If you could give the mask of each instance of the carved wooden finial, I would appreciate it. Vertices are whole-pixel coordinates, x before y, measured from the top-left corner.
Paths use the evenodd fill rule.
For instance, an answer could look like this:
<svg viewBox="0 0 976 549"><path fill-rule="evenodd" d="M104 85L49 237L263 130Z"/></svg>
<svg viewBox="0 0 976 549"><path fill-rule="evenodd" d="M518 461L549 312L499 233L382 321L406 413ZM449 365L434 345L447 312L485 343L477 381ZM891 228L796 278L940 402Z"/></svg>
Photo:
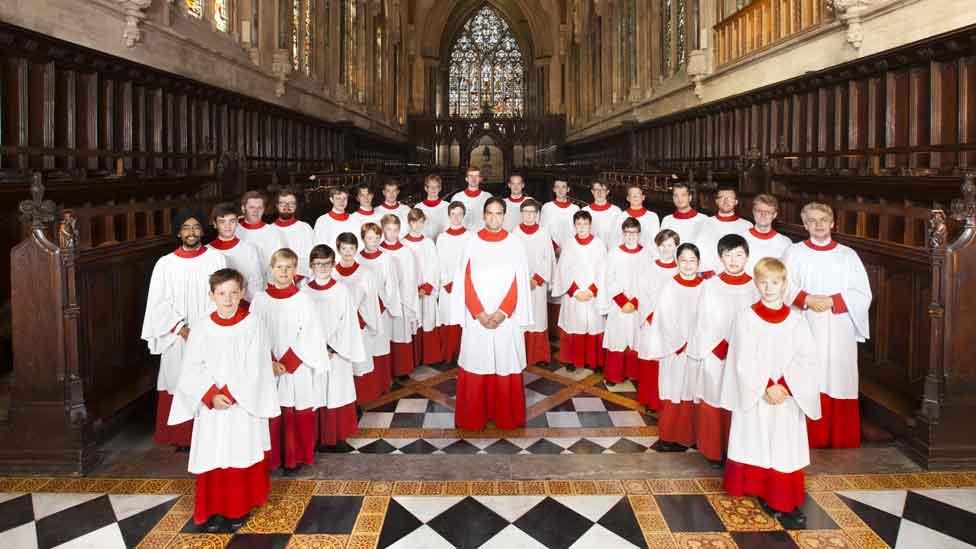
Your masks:
<svg viewBox="0 0 976 549"><path fill-rule="evenodd" d="M932 209L930 213L927 225L927 236L926 243L929 248L934 249L941 249L946 246L947 238L947 234L946 215L944 210L940 209Z"/></svg>
<svg viewBox="0 0 976 549"><path fill-rule="evenodd" d="M59 246L62 250L72 252L76 249L79 238L77 227L77 220L74 215L72 210L67 209L62 212L62 216L58 230Z"/></svg>
<svg viewBox="0 0 976 549"><path fill-rule="evenodd" d="M964 181L961 187L962 198L952 200L951 209L953 218L960 221L967 220L972 223L976 217L976 173L971 172L964 175Z"/></svg>
<svg viewBox="0 0 976 549"><path fill-rule="evenodd" d="M35 172L32 176L32 181L30 185L30 192L33 199L21 201L18 208L22 221L31 225L34 230L42 230L53 221L56 209L55 205L52 201L43 199L45 191L42 176L40 172Z"/></svg>

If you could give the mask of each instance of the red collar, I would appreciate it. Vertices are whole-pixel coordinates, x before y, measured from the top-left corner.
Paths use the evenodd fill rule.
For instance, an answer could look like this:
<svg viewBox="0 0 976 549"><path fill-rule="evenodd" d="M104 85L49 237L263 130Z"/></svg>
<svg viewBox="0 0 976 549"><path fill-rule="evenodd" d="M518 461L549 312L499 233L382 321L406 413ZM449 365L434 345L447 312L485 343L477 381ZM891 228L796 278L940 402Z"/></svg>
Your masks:
<svg viewBox="0 0 976 549"><path fill-rule="evenodd" d="M285 221L280 219L276 219L274 223L276 226L283 227L288 227L295 224L299 220L294 216L291 220Z"/></svg>
<svg viewBox="0 0 976 549"><path fill-rule="evenodd" d="M671 262L667 263L663 263L658 259L656 259L655 262L658 266L662 268L669 269L676 268L677 266L676 260L672 260Z"/></svg>
<svg viewBox="0 0 976 549"><path fill-rule="evenodd" d="M412 242L419 242L423 241L424 237L423 235L414 236L409 234L408 234L404 236L404 240L405 239Z"/></svg>
<svg viewBox="0 0 976 549"><path fill-rule="evenodd" d="M703 279L699 276L697 276L691 280L687 280L683 278L680 274L677 274L672 278L676 281L681 285L687 287L695 287L702 283Z"/></svg>
<svg viewBox="0 0 976 549"><path fill-rule="evenodd" d="M637 218L641 217L647 213L647 209L642 207L638 211L628 207L625 211L631 217Z"/></svg>
<svg viewBox="0 0 976 549"><path fill-rule="evenodd" d="M732 285L743 285L748 283L752 280L751 276L744 272L739 275L734 276L724 272L718 275L720 279L726 283Z"/></svg>
<svg viewBox="0 0 976 549"><path fill-rule="evenodd" d="M722 216L716 213L715 219L721 222L732 222L738 220L739 216L733 212L733 214L729 216Z"/></svg>
<svg viewBox="0 0 976 549"><path fill-rule="evenodd" d="M226 327L235 325L248 316L249 312L242 306L239 306L232 317L225 319L219 316L219 314L215 311L211 313L210 317L217 325Z"/></svg>
<svg viewBox="0 0 976 549"><path fill-rule="evenodd" d="M525 195L522 196L518 198L511 197L507 197L509 201L516 204L520 204L522 202L526 199Z"/></svg>
<svg viewBox="0 0 976 549"><path fill-rule="evenodd" d="M319 284L316 280L312 280L306 285L315 290L327 290L336 284L337 280L330 278L328 282L323 285Z"/></svg>
<svg viewBox="0 0 976 549"><path fill-rule="evenodd" d="M581 239L578 234L575 237L576 241L581 245L586 245L593 241L594 236L595 235L591 234L589 236L584 239Z"/></svg>
<svg viewBox="0 0 976 549"><path fill-rule="evenodd" d="M776 324L784 321L790 315L790 307L785 304L778 309L771 309L760 300L751 306L752 310L764 321Z"/></svg>
<svg viewBox="0 0 976 549"><path fill-rule="evenodd" d="M293 280L296 285L306 278L305 276L300 274L296 274L293 279Z"/></svg>
<svg viewBox="0 0 976 549"><path fill-rule="evenodd" d="M694 217L698 215L698 211L693 208L687 212L683 213L676 211L674 212L673 217L676 219L689 219Z"/></svg>
<svg viewBox="0 0 976 549"><path fill-rule="evenodd" d="M398 250L402 248L403 244L399 241L393 244L389 244L384 240L379 246L383 248L389 250Z"/></svg>
<svg viewBox="0 0 976 549"><path fill-rule="evenodd" d="M198 257L207 251L207 247L201 245L198 249L191 251L185 250L180 244L173 253L177 256L183 258L194 258Z"/></svg>
<svg viewBox="0 0 976 549"><path fill-rule="evenodd" d="M806 246L816 251L828 251L832 250L837 247L837 241L832 240L827 244L822 246L816 244L809 239L802 241Z"/></svg>
<svg viewBox="0 0 976 549"><path fill-rule="evenodd" d="M463 191L465 195L471 198L476 198L480 196L482 192L480 189L475 190L473 191L466 187Z"/></svg>
<svg viewBox="0 0 976 549"><path fill-rule="evenodd" d="M609 209L613 205L609 201L602 205L596 204L595 202L589 204L590 209L594 211L605 211Z"/></svg>
<svg viewBox="0 0 976 549"><path fill-rule="evenodd" d="M523 233L530 235L536 233L540 227L538 223L530 226L520 223L519 226Z"/></svg>
<svg viewBox="0 0 976 549"><path fill-rule="evenodd" d="M638 253L643 250L643 246L639 243L636 248L633 249L627 248L625 244L621 244L619 247L623 252L631 254L635 254Z"/></svg>
<svg viewBox="0 0 976 549"><path fill-rule="evenodd" d="M508 232L503 229L495 232L490 231L487 229L482 229L477 232L479 238L488 242L499 242L503 240L508 236Z"/></svg>
<svg viewBox="0 0 976 549"><path fill-rule="evenodd" d="M458 227L460 228L450 228L446 229L446 233L452 236L458 236L465 233L467 228L463 227Z"/></svg>
<svg viewBox="0 0 976 549"><path fill-rule="evenodd" d="M245 229L252 230L261 229L267 225L262 221L253 224L245 221L246 220L240 220L239 225Z"/></svg>
<svg viewBox="0 0 976 549"><path fill-rule="evenodd" d="M337 221L346 221L349 217L349 213L345 212L337 213L333 210L329 210L328 214L331 218Z"/></svg>
<svg viewBox="0 0 976 549"><path fill-rule="evenodd" d="M359 265L357 262L354 262L352 266L348 267L343 266L341 263L337 263L335 267L336 271L342 276L347 277L351 275L358 269Z"/></svg>
<svg viewBox="0 0 976 549"><path fill-rule="evenodd" d="M386 202L382 202L380 206L385 208L389 210L395 210L399 208L400 207L400 203L398 202L392 206L387 204Z"/></svg>
<svg viewBox="0 0 976 549"><path fill-rule="evenodd" d="M429 207L435 207L441 204L442 200L438 198L438 199L432 201L428 199L423 200L423 204Z"/></svg>
<svg viewBox="0 0 976 549"><path fill-rule="evenodd" d="M210 242L207 246L220 250L228 250L233 248L241 241L236 235L233 239L225 241L218 238Z"/></svg>
<svg viewBox="0 0 976 549"><path fill-rule="evenodd" d="M364 208L359 208L356 213L358 213L365 216L369 216L373 215L374 210L373 209L367 210L362 209Z"/></svg>
<svg viewBox="0 0 976 549"><path fill-rule="evenodd" d="M375 252L367 252L365 249L360 252L361 256L366 259L372 260L377 258L381 255L382 251L377 249ZM382 242L381 245L382 247Z"/></svg>
<svg viewBox="0 0 976 549"><path fill-rule="evenodd" d="M288 298L298 293L299 291L297 287L294 283L283 289L279 289L269 282L266 289L267 296L277 299L283 299Z"/></svg>
<svg viewBox="0 0 976 549"><path fill-rule="evenodd" d="M551 202L553 203L560 208L568 208L572 203L572 201L568 200L564 201L560 201L556 199L555 199Z"/></svg>
<svg viewBox="0 0 976 549"><path fill-rule="evenodd" d="M768 240L774 237L778 234L775 230L771 228L767 233L761 233L756 230L755 227L749 228L749 233L756 238L762 240Z"/></svg>

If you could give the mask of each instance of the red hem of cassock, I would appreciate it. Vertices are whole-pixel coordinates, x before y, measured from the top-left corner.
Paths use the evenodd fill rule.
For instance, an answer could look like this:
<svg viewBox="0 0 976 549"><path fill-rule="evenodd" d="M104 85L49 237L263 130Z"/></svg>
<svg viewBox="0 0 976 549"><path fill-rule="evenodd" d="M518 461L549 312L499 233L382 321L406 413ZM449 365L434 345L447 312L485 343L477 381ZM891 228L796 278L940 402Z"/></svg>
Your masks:
<svg viewBox="0 0 976 549"><path fill-rule="evenodd" d="M355 403L351 403L337 408L318 408L319 440L320 444L333 446L356 433L358 429L356 409Z"/></svg>
<svg viewBox="0 0 976 549"><path fill-rule="evenodd" d="M301 464L314 464L314 455L317 439L317 414L315 409L296 410L292 407L281 407L281 416L269 419L269 426L271 442L271 450L265 454L269 471L282 466L291 469Z"/></svg>
<svg viewBox="0 0 976 549"><path fill-rule="evenodd" d="M220 515L233 520L242 517L257 507L264 505L267 501L270 488L270 483L267 466L263 460L247 468L226 468L216 469L197 475L195 481L195 497L194 524L202 524L215 515Z"/></svg>
<svg viewBox="0 0 976 549"><path fill-rule="evenodd" d="M695 404L695 432L698 451L708 459L714 461L719 461L723 458L727 451L731 418L731 414L728 410L712 407L703 401Z"/></svg>
<svg viewBox="0 0 976 549"><path fill-rule="evenodd" d="M659 371L660 365L658 360L647 360L639 359L638 364L639 370L637 392L637 401L655 411L661 410L661 402L659 392Z"/></svg>
<svg viewBox="0 0 976 549"><path fill-rule="evenodd" d="M392 354L387 354L373 357L374 371L376 378L377 385L381 394L385 394L391 391L393 375Z"/></svg>
<svg viewBox="0 0 976 549"><path fill-rule="evenodd" d="M637 379L639 370L638 363L638 356L635 350L628 348L623 351L617 351L605 350L605 357L604 378L609 381L616 383L622 382L626 379Z"/></svg>
<svg viewBox="0 0 976 549"><path fill-rule="evenodd" d="M522 373L503 376L493 374L481 375L468 372L462 368L458 368L458 380L456 388L456 403L455 422L458 429L481 430L489 420L493 420L499 429L514 429L525 424L525 401Z"/></svg>
<svg viewBox="0 0 976 549"><path fill-rule="evenodd" d="M155 430L153 440L155 444L164 445L190 446L192 437L193 424L193 420L189 420L185 422L175 425L168 425L168 420L173 400L173 396L166 391L158 391L158 393Z"/></svg>
<svg viewBox="0 0 976 549"><path fill-rule="evenodd" d="M443 353L440 338L436 331L419 331L419 337L415 337L414 344L417 351L415 355L417 358L417 364L437 364L443 361Z"/></svg>
<svg viewBox="0 0 976 549"><path fill-rule="evenodd" d="M667 399L662 399L659 414L659 438L667 442L676 442L685 446L691 446L696 443L695 428L695 407L693 401L682 401L679 405Z"/></svg>
<svg viewBox="0 0 976 549"><path fill-rule="evenodd" d="M548 331L532 332L526 331L524 334L525 342L527 365L536 365L542 363L548 364L551 359L551 349L549 340Z"/></svg>
<svg viewBox="0 0 976 549"><path fill-rule="evenodd" d="M415 370L414 341L406 343L396 342L391 342L392 371L394 376L407 376Z"/></svg>
<svg viewBox="0 0 976 549"><path fill-rule="evenodd" d="M563 363L572 364L578 368L589 366L594 369L603 368L605 364L605 350L603 346L603 333L597 334L576 334L568 333L560 329L560 338L559 361Z"/></svg>
<svg viewBox="0 0 976 549"><path fill-rule="evenodd" d="M459 356L460 351L461 329L461 325L446 325L437 327L436 332L440 341L442 358L446 362L456 361Z"/></svg>
<svg viewBox="0 0 976 549"><path fill-rule="evenodd" d="M803 505L805 499L804 490L804 470L800 469L790 473L783 473L767 468L762 468L747 464L740 463L732 460L726 460L723 484L726 491L731 495L736 497L747 496L759 497L775 510L788 513Z"/></svg>
<svg viewBox="0 0 976 549"><path fill-rule="evenodd" d="M835 399L822 392L820 395L822 418L818 420L807 419L807 423L809 444L811 448L860 448L860 424L859 399Z"/></svg>
<svg viewBox="0 0 976 549"><path fill-rule="evenodd" d="M363 405L379 398L382 394L379 380L379 376L374 365L374 370L361 376L354 376L354 381L357 395L356 404Z"/></svg>
<svg viewBox="0 0 976 549"><path fill-rule="evenodd" d="M556 334L561 331L558 327L558 319L561 305L558 303L547 303L547 314L548 334Z"/></svg>

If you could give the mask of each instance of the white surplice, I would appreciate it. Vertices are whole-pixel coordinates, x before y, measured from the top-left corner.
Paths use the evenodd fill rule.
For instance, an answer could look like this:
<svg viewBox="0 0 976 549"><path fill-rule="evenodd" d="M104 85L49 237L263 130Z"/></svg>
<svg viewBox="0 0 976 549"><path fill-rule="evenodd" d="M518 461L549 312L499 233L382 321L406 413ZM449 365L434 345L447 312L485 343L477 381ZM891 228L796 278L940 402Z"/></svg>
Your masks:
<svg viewBox="0 0 976 549"><path fill-rule="evenodd" d="M356 318L361 331L366 356L361 360L356 360L351 357L354 376L362 376L374 371L373 356L370 350L384 344L389 350L389 334L384 331L379 304L378 285L371 271L354 262L352 266L346 268L339 264L334 268L332 276L342 284L348 291L356 311Z"/></svg>
<svg viewBox="0 0 976 549"><path fill-rule="evenodd" d="M476 192L472 192L466 188L452 195L451 202L458 201L465 205L466 211L463 223L468 230L475 231L479 230L484 227L484 206L487 201L492 195L486 191L480 189Z"/></svg>
<svg viewBox="0 0 976 549"><path fill-rule="evenodd" d="M689 377L689 357L686 349L697 320L699 298L703 289L702 279L697 278L692 281L683 280L677 273L665 285L657 301L646 344L646 354L648 359L659 361L659 391L661 400L668 400L678 405L683 401L693 401L694 396Z"/></svg>
<svg viewBox="0 0 976 549"><path fill-rule="evenodd" d="M545 203L542 207L540 215L539 224L549 231L551 241L561 248L565 241L572 239L575 235L575 230L573 222L573 217L581 208L571 201L561 202L555 200Z"/></svg>
<svg viewBox="0 0 976 549"><path fill-rule="evenodd" d="M168 420L170 426L194 419L188 464L189 473L198 474L221 468L246 468L263 461L265 452L271 448L268 419L280 415L270 355L270 345L260 320L254 315L243 312L244 317L232 325L219 325L209 314L198 318L188 339L181 373ZM213 388L226 388L236 402L230 408L223 410L212 409L202 403L202 398Z"/></svg>
<svg viewBox="0 0 976 549"><path fill-rule="evenodd" d="M245 280L244 299L251 302L255 293L264 291L267 281L264 277L259 251L253 244L242 241L236 236L232 240L228 241L215 240L209 243L207 247L224 256L228 268L234 269L241 273Z"/></svg>
<svg viewBox="0 0 976 549"><path fill-rule="evenodd" d="M609 202L602 205L591 203L584 207L583 210L589 212L592 218L591 229L591 233L601 240L609 250L614 246L613 242L620 241L622 237L622 231L621 224L624 218L621 217L622 211L619 207Z"/></svg>
<svg viewBox="0 0 976 549"><path fill-rule="evenodd" d="M374 357L384 356L391 353L390 343L394 333L394 318L403 316L403 309L401 305L400 284L396 267L391 256L384 251L368 252L364 250L357 255L357 261L362 267L371 271L376 285L380 314L380 324L382 328L375 338L367 338L367 351Z"/></svg>
<svg viewBox="0 0 976 549"><path fill-rule="evenodd" d="M283 234L274 226L261 222L252 225L242 220L237 226L234 234L243 241L251 243L259 250L264 279L269 281L271 270L270 261L273 254L280 249L286 247Z"/></svg>
<svg viewBox="0 0 976 549"><path fill-rule="evenodd" d="M424 212L426 219L423 232L424 236L436 242L441 232L449 226L448 213L448 202L438 199L434 201L425 199L414 206Z"/></svg>
<svg viewBox="0 0 976 549"><path fill-rule="evenodd" d="M281 233L284 239L286 246L296 253L298 260L297 272L302 275L308 277L312 276L310 265L310 253L312 248L315 244L315 235L311 226L307 223L294 219L290 222L282 222L280 219L275 221L274 225Z"/></svg>
<svg viewBox="0 0 976 549"><path fill-rule="evenodd" d="M552 296L561 298L558 327L568 334L585 334L596 335L604 332L608 302L607 289L605 283L605 271L607 260L606 247L600 239L591 235L585 244L577 236L565 241L556 269L552 285ZM596 289L595 295L590 301L582 302L571 296L578 290L591 290Z"/></svg>
<svg viewBox="0 0 976 549"><path fill-rule="evenodd" d="M858 399L858 364L857 343L869 339L869 315L872 293L864 265L854 250L833 240L822 249L808 240L794 244L788 249L784 259L790 279L786 301L794 304L800 291L810 295L838 296L846 306L847 312L837 314L831 310L820 313L805 308L801 313L808 323L814 338L822 351L819 355L820 392L836 399Z"/></svg>
<svg viewBox="0 0 976 549"><path fill-rule="evenodd" d="M697 245L697 237L702 225L710 217L693 209L685 214L680 214L676 213L665 216L660 225L660 229L669 229L674 231L680 236L680 243L693 243Z"/></svg>
<svg viewBox="0 0 976 549"><path fill-rule="evenodd" d="M699 249L700 253L699 272L705 272L710 271L716 274L722 272L723 268L717 250L718 241L723 237L729 234L741 234L753 227L752 223L735 215L727 217L716 216L708 218L702 223L697 236L694 242Z"/></svg>
<svg viewBox="0 0 976 549"><path fill-rule="evenodd" d="M659 260L654 260L645 274L639 278L638 286L639 316L639 324L636 348L640 360L655 360L651 355L653 348L651 344L652 339L650 331L654 321L654 313L658 299L666 286L677 273L677 262L664 263Z"/></svg>
<svg viewBox="0 0 976 549"><path fill-rule="evenodd" d="M437 302L440 286L440 266L436 247L432 239L421 236L418 240L408 235L401 242L413 251L419 262L419 274L418 287L424 287L430 290L430 294L419 298L419 316L417 328L425 332L431 332L437 327Z"/></svg>
<svg viewBox="0 0 976 549"><path fill-rule="evenodd" d="M367 356L352 294L345 286L332 278L322 286L314 280L306 280L300 289L311 298L321 326L325 345L334 353L330 358L331 368L326 372L314 378L319 387L317 391L321 399L319 406L336 409L356 401L356 391L353 364L365 362Z"/></svg>
<svg viewBox="0 0 976 549"><path fill-rule="evenodd" d="M399 238L401 238L409 232L408 215L411 208L408 206L399 202L394 205L389 205L384 201L375 209L381 219L389 214L396 216L400 222Z"/></svg>
<svg viewBox="0 0 976 549"><path fill-rule="evenodd" d="M635 218L641 225L641 235L640 242L651 256L653 260L658 254L655 238L662 228L657 214L644 208L639 210L635 210L628 208L621 212L616 224L619 231L615 232L615 239L610 242L610 246L618 246L623 243L622 224L626 218L631 217Z"/></svg>
<svg viewBox="0 0 976 549"><path fill-rule="evenodd" d="M180 376L186 342L178 333L184 326L188 326L192 334L194 327L191 323L215 309L210 297L209 277L214 272L227 266L224 256L206 247L201 247L199 253L185 252L182 248L159 259L154 267L150 282L141 336L147 343L150 354L161 355L156 390L166 391L172 394L176 389Z"/></svg>
<svg viewBox="0 0 976 549"><path fill-rule="evenodd" d="M314 228L315 244L326 244L338 254L338 246L335 239L341 234L347 232L351 233L356 236L358 244L358 248L362 249L362 240L360 232L361 223L349 214L344 212L340 214L334 211L330 211L317 218Z"/></svg>
<svg viewBox="0 0 976 549"><path fill-rule="evenodd" d="M652 260L646 248L639 244L636 248L631 249L623 245L611 248L607 263L605 279L608 303L608 307L603 345L606 350L622 352L628 349L636 349L637 334L641 324L639 291L640 279L647 276ZM623 313L621 306L633 300L637 299L637 305L632 313Z"/></svg>
<svg viewBox="0 0 976 549"><path fill-rule="evenodd" d="M548 329L548 305L549 289L552 282L556 264L551 238L545 228L538 224L528 228L522 224L518 224L513 234L521 239L526 250L529 266L529 278L540 281L538 286L532 290L533 325L525 329L530 332L541 332Z"/></svg>
<svg viewBox="0 0 976 549"><path fill-rule="evenodd" d="M528 198L532 198L524 195L517 199L514 199L509 196L504 198L506 209L502 228L511 233L512 233L521 221L521 204Z"/></svg>
<svg viewBox="0 0 976 549"><path fill-rule="evenodd" d="M772 229L765 233L760 233L753 227L740 234L746 239L749 246L749 255L745 270L749 274L754 276L754 270L755 266L761 259L769 257L782 260L787 250L793 243L789 238Z"/></svg>
<svg viewBox="0 0 976 549"><path fill-rule="evenodd" d="M392 245L384 241L380 246L384 255L389 256L393 263L398 284L398 291L401 314L393 318L392 326L391 341L398 343L410 343L420 321L420 301L418 289L421 284L421 267L419 258L416 252L411 248L398 241Z"/></svg>
<svg viewBox="0 0 976 549"><path fill-rule="evenodd" d="M737 313L722 385L721 405L732 412L727 456L728 460L789 474L810 464L806 418L819 419L821 415L818 381L817 348L808 326L798 311L791 310L785 320L775 323L760 317L751 306ZM776 384L782 376L792 395L779 405L771 405L762 398L770 381Z"/></svg>
<svg viewBox="0 0 976 549"><path fill-rule="evenodd" d="M451 318L450 308L451 296L453 289L453 282L460 268L465 248L473 233L463 228L457 231L450 229L444 231L437 240L437 250L439 270L440 289L438 303L437 326L459 324Z"/></svg>

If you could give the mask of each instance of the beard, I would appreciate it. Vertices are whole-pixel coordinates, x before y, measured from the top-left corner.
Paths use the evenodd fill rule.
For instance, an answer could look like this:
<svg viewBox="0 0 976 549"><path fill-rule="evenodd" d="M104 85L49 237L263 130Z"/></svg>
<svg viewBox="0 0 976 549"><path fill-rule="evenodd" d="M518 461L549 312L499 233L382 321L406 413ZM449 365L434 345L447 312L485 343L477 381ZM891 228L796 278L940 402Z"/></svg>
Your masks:
<svg viewBox="0 0 976 549"><path fill-rule="evenodd" d="M279 219L286 221L291 220L296 215L293 213L289 213L279 212Z"/></svg>
<svg viewBox="0 0 976 549"><path fill-rule="evenodd" d="M202 245L202 239L195 237L185 237L181 239L181 245L186 249L192 250L197 249Z"/></svg>

